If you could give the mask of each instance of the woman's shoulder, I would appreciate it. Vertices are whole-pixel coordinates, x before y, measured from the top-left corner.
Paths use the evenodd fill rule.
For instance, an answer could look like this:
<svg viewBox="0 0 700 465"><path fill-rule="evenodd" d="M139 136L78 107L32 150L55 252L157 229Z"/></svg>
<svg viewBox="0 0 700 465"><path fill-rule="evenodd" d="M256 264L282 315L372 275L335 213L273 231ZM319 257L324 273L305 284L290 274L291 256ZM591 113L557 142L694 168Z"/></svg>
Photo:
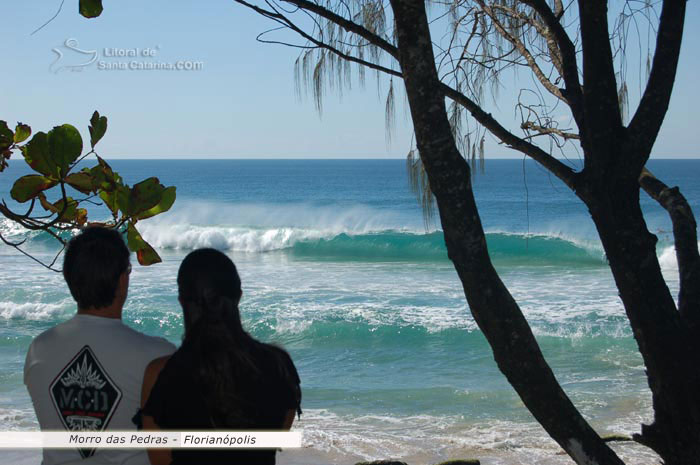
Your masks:
<svg viewBox="0 0 700 465"><path fill-rule="evenodd" d="M287 351L280 347L272 344L266 344L260 343L260 351L266 359L263 376L264 382L261 394L276 399L276 405L280 406L285 412L288 410L296 410L301 415L301 395L300 379L295 366L290 356Z"/></svg>
<svg viewBox="0 0 700 465"><path fill-rule="evenodd" d="M257 348L258 356L263 360L261 360L266 371L270 370L275 372L295 383L299 383L298 373L290 355L285 349L276 345L267 343L259 342Z"/></svg>
<svg viewBox="0 0 700 465"><path fill-rule="evenodd" d="M157 358L148 363L145 369L142 384L144 392L149 393L152 389L164 367L165 367L172 355L170 355Z"/></svg>
<svg viewBox="0 0 700 465"><path fill-rule="evenodd" d="M165 356L163 356L155 359L148 363L146 367L146 373L158 375L172 357L173 354Z"/></svg>
<svg viewBox="0 0 700 465"><path fill-rule="evenodd" d="M191 353L185 348L181 346L171 355L155 359L148 364L146 370L144 377L144 383L147 377L162 379L164 383L181 382L183 378L189 378L192 374L194 365Z"/></svg>

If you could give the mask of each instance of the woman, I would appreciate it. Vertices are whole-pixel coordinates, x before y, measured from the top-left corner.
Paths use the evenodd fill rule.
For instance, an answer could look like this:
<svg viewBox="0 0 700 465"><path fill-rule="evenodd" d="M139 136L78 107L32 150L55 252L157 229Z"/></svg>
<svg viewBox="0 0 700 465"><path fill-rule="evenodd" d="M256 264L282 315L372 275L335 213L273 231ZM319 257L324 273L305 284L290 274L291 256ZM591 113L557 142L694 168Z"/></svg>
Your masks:
<svg viewBox="0 0 700 465"><path fill-rule="evenodd" d="M142 414L144 430L289 430L296 412L300 413L301 394L298 375L289 355L282 349L255 340L242 327L238 305L242 294L240 279L234 264L225 254L212 249L200 249L189 254L181 264L177 278L180 304L183 310L185 331L182 345L173 355L152 361L146 369L142 393ZM276 451L272 449L150 449L148 453L152 465L179 464L274 464Z"/></svg>

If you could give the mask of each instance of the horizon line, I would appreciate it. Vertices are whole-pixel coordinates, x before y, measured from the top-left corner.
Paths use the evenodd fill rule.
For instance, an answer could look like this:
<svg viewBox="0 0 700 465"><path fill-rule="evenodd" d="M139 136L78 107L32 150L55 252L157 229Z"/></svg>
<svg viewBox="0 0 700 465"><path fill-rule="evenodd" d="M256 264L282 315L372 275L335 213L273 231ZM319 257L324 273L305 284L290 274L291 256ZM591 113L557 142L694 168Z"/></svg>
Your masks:
<svg viewBox="0 0 700 465"><path fill-rule="evenodd" d="M112 160L138 160L149 161L153 160L182 161L217 161L228 160L251 161L304 161L308 160L327 161L342 161L361 160L365 161L372 160L382 161L397 160L405 161L405 157L311 157L216 157L218 156L197 158L185 157L158 157L154 156L134 157L112 156L101 156L101 158ZM691 157L650 157L650 160L700 160L700 155ZM483 161L496 160L514 160L521 161L525 158L526 160L537 161L529 157L486 157ZM562 158L555 158L560 161L578 161L583 162L583 159Z"/></svg>
<svg viewBox="0 0 700 465"><path fill-rule="evenodd" d="M345 158L335 157L331 158L303 157L298 158L284 157L210 157L193 158L177 157L172 158L151 156L139 157L107 156L100 156L104 159L109 160L158 161L394 161L405 161L405 158L392 157L390 158L368 157L351 157ZM671 157L650 157L649 161L658 160L676 161L693 160L700 160L700 155L698 156L677 158ZM484 159L485 162L491 160L508 160L521 161L525 160L529 161L538 162L530 157L525 156L523 157L488 157ZM564 162L579 162L583 163L584 159L559 158L555 159ZM11 164L18 163L24 160L20 157L14 157L7 161Z"/></svg>

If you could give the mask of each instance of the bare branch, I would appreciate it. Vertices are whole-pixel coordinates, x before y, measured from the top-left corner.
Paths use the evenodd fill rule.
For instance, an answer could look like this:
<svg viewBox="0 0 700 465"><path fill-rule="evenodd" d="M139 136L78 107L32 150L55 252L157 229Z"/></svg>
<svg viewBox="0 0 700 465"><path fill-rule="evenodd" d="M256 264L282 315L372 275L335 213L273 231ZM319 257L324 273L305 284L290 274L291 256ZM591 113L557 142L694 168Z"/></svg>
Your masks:
<svg viewBox="0 0 700 465"><path fill-rule="evenodd" d="M65 2L65 0L62 0L57 11L56 12L52 17L43 24L33 31L29 36L33 35L38 32L54 20L60 13L62 9Z"/></svg>
<svg viewBox="0 0 700 465"><path fill-rule="evenodd" d="M386 52L391 56L397 59L398 53L397 48L381 37L355 22L347 19L315 3L305 0L281 0L287 3L294 5L307 11L313 12L326 19L338 25L347 31L354 33L380 48ZM233 0L239 3L244 3L240 0Z"/></svg>
<svg viewBox="0 0 700 465"><path fill-rule="evenodd" d="M533 27L542 38L544 38L547 44L549 53L549 58L552 64L556 69L560 76L564 76L564 70L562 62L562 56L553 33L547 26L529 15L524 14L516 9L505 6L504 5L494 4L491 8L502 11L507 14L517 18Z"/></svg>
<svg viewBox="0 0 700 465"><path fill-rule="evenodd" d="M65 243L62 248L48 265L32 255L22 249L21 247L26 241L26 239L17 243L12 242L7 240L0 232L0 241L4 243L4 244L13 248L25 256L44 267L54 272L62 272L62 270L53 268L53 267L65 248Z"/></svg>
<svg viewBox="0 0 700 465"><path fill-rule="evenodd" d="M700 255L698 249L697 224L692 209L678 187L670 188L645 168L639 178L640 186L668 212L672 222L676 254L679 270L680 286L678 308L682 318L693 331L700 331Z"/></svg>
<svg viewBox="0 0 700 465"><path fill-rule="evenodd" d="M487 113L477 104L463 94L442 83L441 88L445 95L463 105L477 121L485 127L494 135L504 143L516 150L534 159L554 174L573 190L577 191L577 173L571 168L537 146L515 135L509 131L493 118L491 114Z"/></svg>
<svg viewBox="0 0 700 465"><path fill-rule="evenodd" d="M548 135L552 134L561 137L566 140L573 139L580 140L580 135L575 133L568 133L553 127L545 127L537 125L531 122L525 122L521 124L521 129L535 131L540 135Z"/></svg>
<svg viewBox="0 0 700 465"><path fill-rule="evenodd" d="M396 77L402 77L400 72L390 69L345 53L332 46L313 37L301 29L288 18L277 11L266 10L242 0L233 0L238 3L251 9L269 18L277 20L285 25L292 30L320 48L326 49L337 55L341 58Z"/></svg>
<svg viewBox="0 0 700 465"><path fill-rule="evenodd" d="M557 43L561 56L563 73L563 77L566 87L564 94L572 109L573 115L580 129L583 127L583 107L582 109L583 95L579 78L579 73L576 55L576 49L573 42L560 22L564 10L562 6L555 14L547 4L545 0L521 0L521 2L530 6L538 13L546 25L553 33Z"/></svg>

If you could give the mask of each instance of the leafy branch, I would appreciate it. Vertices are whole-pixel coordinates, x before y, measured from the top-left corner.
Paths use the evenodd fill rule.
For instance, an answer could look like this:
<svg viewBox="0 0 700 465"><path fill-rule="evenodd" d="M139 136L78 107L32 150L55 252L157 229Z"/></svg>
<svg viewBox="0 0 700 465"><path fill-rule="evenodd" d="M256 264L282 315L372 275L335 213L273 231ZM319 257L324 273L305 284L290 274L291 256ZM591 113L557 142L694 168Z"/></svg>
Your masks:
<svg viewBox="0 0 700 465"><path fill-rule="evenodd" d="M29 203L26 213L14 212L4 199L0 200L0 214L27 230L44 232L53 237L65 247L67 240L64 233L95 225L116 229L125 234L129 249L136 253L139 263L145 266L160 262L160 257L150 244L146 242L136 228L138 222L169 210L176 199L176 187L164 187L156 177L150 177L132 186L125 184L121 176L95 151L95 147L107 131L107 118L95 111L88 126L90 137L90 150L83 155L83 140L78 130L70 124L57 125L47 133L39 132L28 140L32 133L30 126L18 122L13 132L5 121L0 120L0 173L8 167L8 161L15 152L19 152L28 166L37 174L24 175L15 181L10 192L12 199L21 204ZM48 263L43 262L22 249L26 240L15 242L0 235L0 241L14 248L53 271L58 271L54 266L63 249ZM106 206L111 218L105 221L89 221L86 204ZM96 159L97 165L78 170L78 165L93 154ZM67 188L72 188L84 197L70 196ZM38 206L44 211L35 211Z"/></svg>

